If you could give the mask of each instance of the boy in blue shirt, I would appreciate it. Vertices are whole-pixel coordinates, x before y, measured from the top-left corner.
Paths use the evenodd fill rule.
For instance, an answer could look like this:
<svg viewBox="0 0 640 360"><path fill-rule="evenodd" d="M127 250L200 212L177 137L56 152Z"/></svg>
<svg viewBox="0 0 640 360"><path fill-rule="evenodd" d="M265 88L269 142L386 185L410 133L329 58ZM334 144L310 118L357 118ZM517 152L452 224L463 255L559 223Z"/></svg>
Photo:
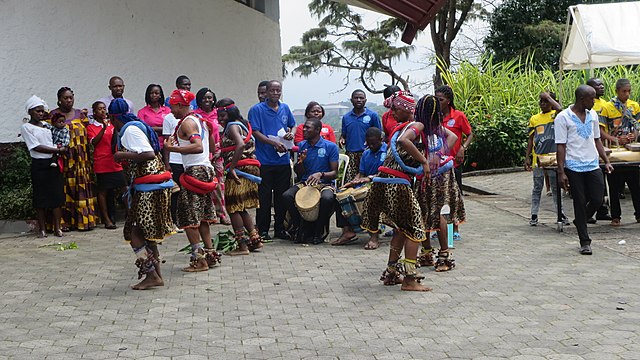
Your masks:
<svg viewBox="0 0 640 360"><path fill-rule="evenodd" d="M363 152L359 167L359 172L355 179L343 186L348 187L362 184L370 182L378 172L378 168L383 165L387 150L387 144L383 142L382 132L379 128L371 127L366 132L366 141L367 149ZM337 221L337 226L342 228L342 233L339 239L333 242L332 245L343 245L356 240L357 236L346 220L344 221ZM364 247L367 250L373 250L379 247L379 233L370 233L370 239ZM337 209L337 219L342 215L340 206L338 204ZM346 225L340 227L340 222Z"/></svg>
<svg viewBox="0 0 640 360"><path fill-rule="evenodd" d="M366 96L363 90L357 89L351 94L351 101L353 109L342 117L341 133L339 141L340 148L345 148L345 153L349 158L349 165L345 172L345 181L349 182L355 178L358 174L361 157L365 148L365 134L368 128L372 127L381 128L380 120L377 113L366 108L365 106L367 101Z"/></svg>
<svg viewBox="0 0 640 360"><path fill-rule="evenodd" d="M311 118L306 121L303 128L304 140L299 143L299 154L295 170L301 181L286 191L283 195L283 200L291 217L292 229L296 243L302 243L309 242L315 245L324 242L323 238L325 226L328 222L333 212L335 199L333 181L337 177L339 152L336 144L324 139L319 135L323 125L318 118ZM315 186L321 194L317 221L305 223L306 229L301 228L302 220L300 214L295 205L295 195L303 186Z"/></svg>

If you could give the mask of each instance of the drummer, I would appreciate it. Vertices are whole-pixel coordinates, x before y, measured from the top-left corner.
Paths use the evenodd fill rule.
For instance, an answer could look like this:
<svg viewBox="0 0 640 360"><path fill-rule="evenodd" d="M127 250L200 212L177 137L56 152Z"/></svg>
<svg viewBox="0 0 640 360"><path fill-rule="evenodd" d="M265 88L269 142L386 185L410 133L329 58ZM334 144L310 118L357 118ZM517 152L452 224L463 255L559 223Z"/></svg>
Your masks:
<svg viewBox="0 0 640 360"><path fill-rule="evenodd" d="M616 81L616 96L602 105L602 109L599 115L601 129L607 130L600 133L603 138L610 141L612 147L623 147L628 143L637 141L638 132L637 128L640 117L640 104L630 99L631 91L631 84L629 80L623 78ZM620 195L624 190L625 181L629 187L635 212L635 221L640 223L640 172L636 166L627 168L621 167L608 176L610 205L611 205L611 226L621 226L621 218Z"/></svg>
<svg viewBox="0 0 640 360"><path fill-rule="evenodd" d="M365 139L367 148L363 153L360 163L359 172L354 180L344 185L343 187L350 187L370 182L378 172L378 168L383 165L387 150L387 145L383 140L383 135L381 130L375 127L371 127L367 130ZM355 234L349 224L342 227L343 231L339 239L332 243L332 245L343 245L345 241L350 242L349 240L353 238ZM369 250L373 250L379 247L379 232L370 233L369 241L365 244L364 249ZM345 239L341 243L340 239ZM339 228L341 224L337 224Z"/></svg>
<svg viewBox="0 0 640 360"><path fill-rule="evenodd" d="M322 122L316 118L309 118L303 126L303 141L299 143L298 158L294 170L301 181L283 193L284 205L291 217L292 229L296 242L309 242L313 244L322 244L324 230L333 212L335 198L333 180L337 178L339 150L336 144L320 137ZM295 196L298 190L305 186L315 186L321 193L319 208L319 214L317 220L309 225L313 227L312 231L303 231L309 229L301 229L301 216L295 205ZM299 236L305 233L312 233L311 239L305 239Z"/></svg>

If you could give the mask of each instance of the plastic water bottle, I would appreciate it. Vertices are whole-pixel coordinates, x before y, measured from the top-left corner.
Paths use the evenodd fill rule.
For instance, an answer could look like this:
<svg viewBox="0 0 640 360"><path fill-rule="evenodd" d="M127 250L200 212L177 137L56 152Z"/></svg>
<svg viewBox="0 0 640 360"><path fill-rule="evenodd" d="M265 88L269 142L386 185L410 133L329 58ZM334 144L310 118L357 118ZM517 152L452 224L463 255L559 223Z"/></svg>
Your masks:
<svg viewBox="0 0 640 360"><path fill-rule="evenodd" d="M447 235L448 247L452 249L454 248L453 231L453 223L451 222L450 209L449 205L444 205L441 210L440 214L444 217L447 223Z"/></svg>

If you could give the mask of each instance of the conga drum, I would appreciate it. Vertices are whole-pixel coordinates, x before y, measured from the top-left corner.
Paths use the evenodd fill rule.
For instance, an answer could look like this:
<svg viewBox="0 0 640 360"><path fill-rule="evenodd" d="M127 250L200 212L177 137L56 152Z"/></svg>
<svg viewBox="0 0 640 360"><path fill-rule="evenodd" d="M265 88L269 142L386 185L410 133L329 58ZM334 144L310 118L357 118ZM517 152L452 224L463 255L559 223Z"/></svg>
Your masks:
<svg viewBox="0 0 640 360"><path fill-rule="evenodd" d="M305 186L298 191L295 196L295 204L301 216L305 221L309 222L313 222L318 219L320 203L321 194L319 190L312 186Z"/></svg>
<svg viewBox="0 0 640 360"><path fill-rule="evenodd" d="M336 198L341 208L341 212L348 222L354 229L354 231L363 231L360 227L362 220L361 215L363 211L364 204L364 200L368 194L369 186L364 185L356 188L348 188L337 193L336 194Z"/></svg>

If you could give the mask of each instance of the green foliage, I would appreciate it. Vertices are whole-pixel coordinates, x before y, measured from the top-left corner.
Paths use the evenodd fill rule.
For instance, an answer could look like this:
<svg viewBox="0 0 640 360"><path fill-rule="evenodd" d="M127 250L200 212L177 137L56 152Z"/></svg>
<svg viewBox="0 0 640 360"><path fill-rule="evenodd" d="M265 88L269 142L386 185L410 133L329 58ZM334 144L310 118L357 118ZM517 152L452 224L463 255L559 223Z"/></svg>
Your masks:
<svg viewBox="0 0 640 360"><path fill-rule="evenodd" d="M533 61L537 69L548 67L554 69L558 68L569 5L588 4L621 1L585 0L543 0L539 1L521 0L505 0L495 10L490 19L490 32L485 41L485 45L496 62L504 61L516 58L520 56L533 56Z"/></svg>
<svg viewBox="0 0 640 360"><path fill-rule="evenodd" d="M532 57L496 63L492 57L486 57L478 67L467 62L462 64L454 71L443 71L443 78L454 90L456 107L466 114L473 128L476 138L467 151L466 169L486 169L519 166L523 164L526 147L528 119L540 111L538 106L539 94L544 91L550 91L564 94L561 104L565 107L572 103L574 90L579 85L585 83L590 76L586 71L578 71L564 72L561 90L559 72L546 68L538 70ZM601 78L606 86L605 98L610 99L614 94L614 84L618 78L629 78L633 86L640 86L640 74L637 67L617 66L609 68L595 70L593 76Z"/></svg>
<svg viewBox="0 0 640 360"><path fill-rule="evenodd" d="M0 195L0 219L31 219L36 216L32 207L32 194L30 174L30 167L31 159L28 151L23 142L15 145L11 144L10 146L4 145L0 151L2 154L0 162Z"/></svg>

